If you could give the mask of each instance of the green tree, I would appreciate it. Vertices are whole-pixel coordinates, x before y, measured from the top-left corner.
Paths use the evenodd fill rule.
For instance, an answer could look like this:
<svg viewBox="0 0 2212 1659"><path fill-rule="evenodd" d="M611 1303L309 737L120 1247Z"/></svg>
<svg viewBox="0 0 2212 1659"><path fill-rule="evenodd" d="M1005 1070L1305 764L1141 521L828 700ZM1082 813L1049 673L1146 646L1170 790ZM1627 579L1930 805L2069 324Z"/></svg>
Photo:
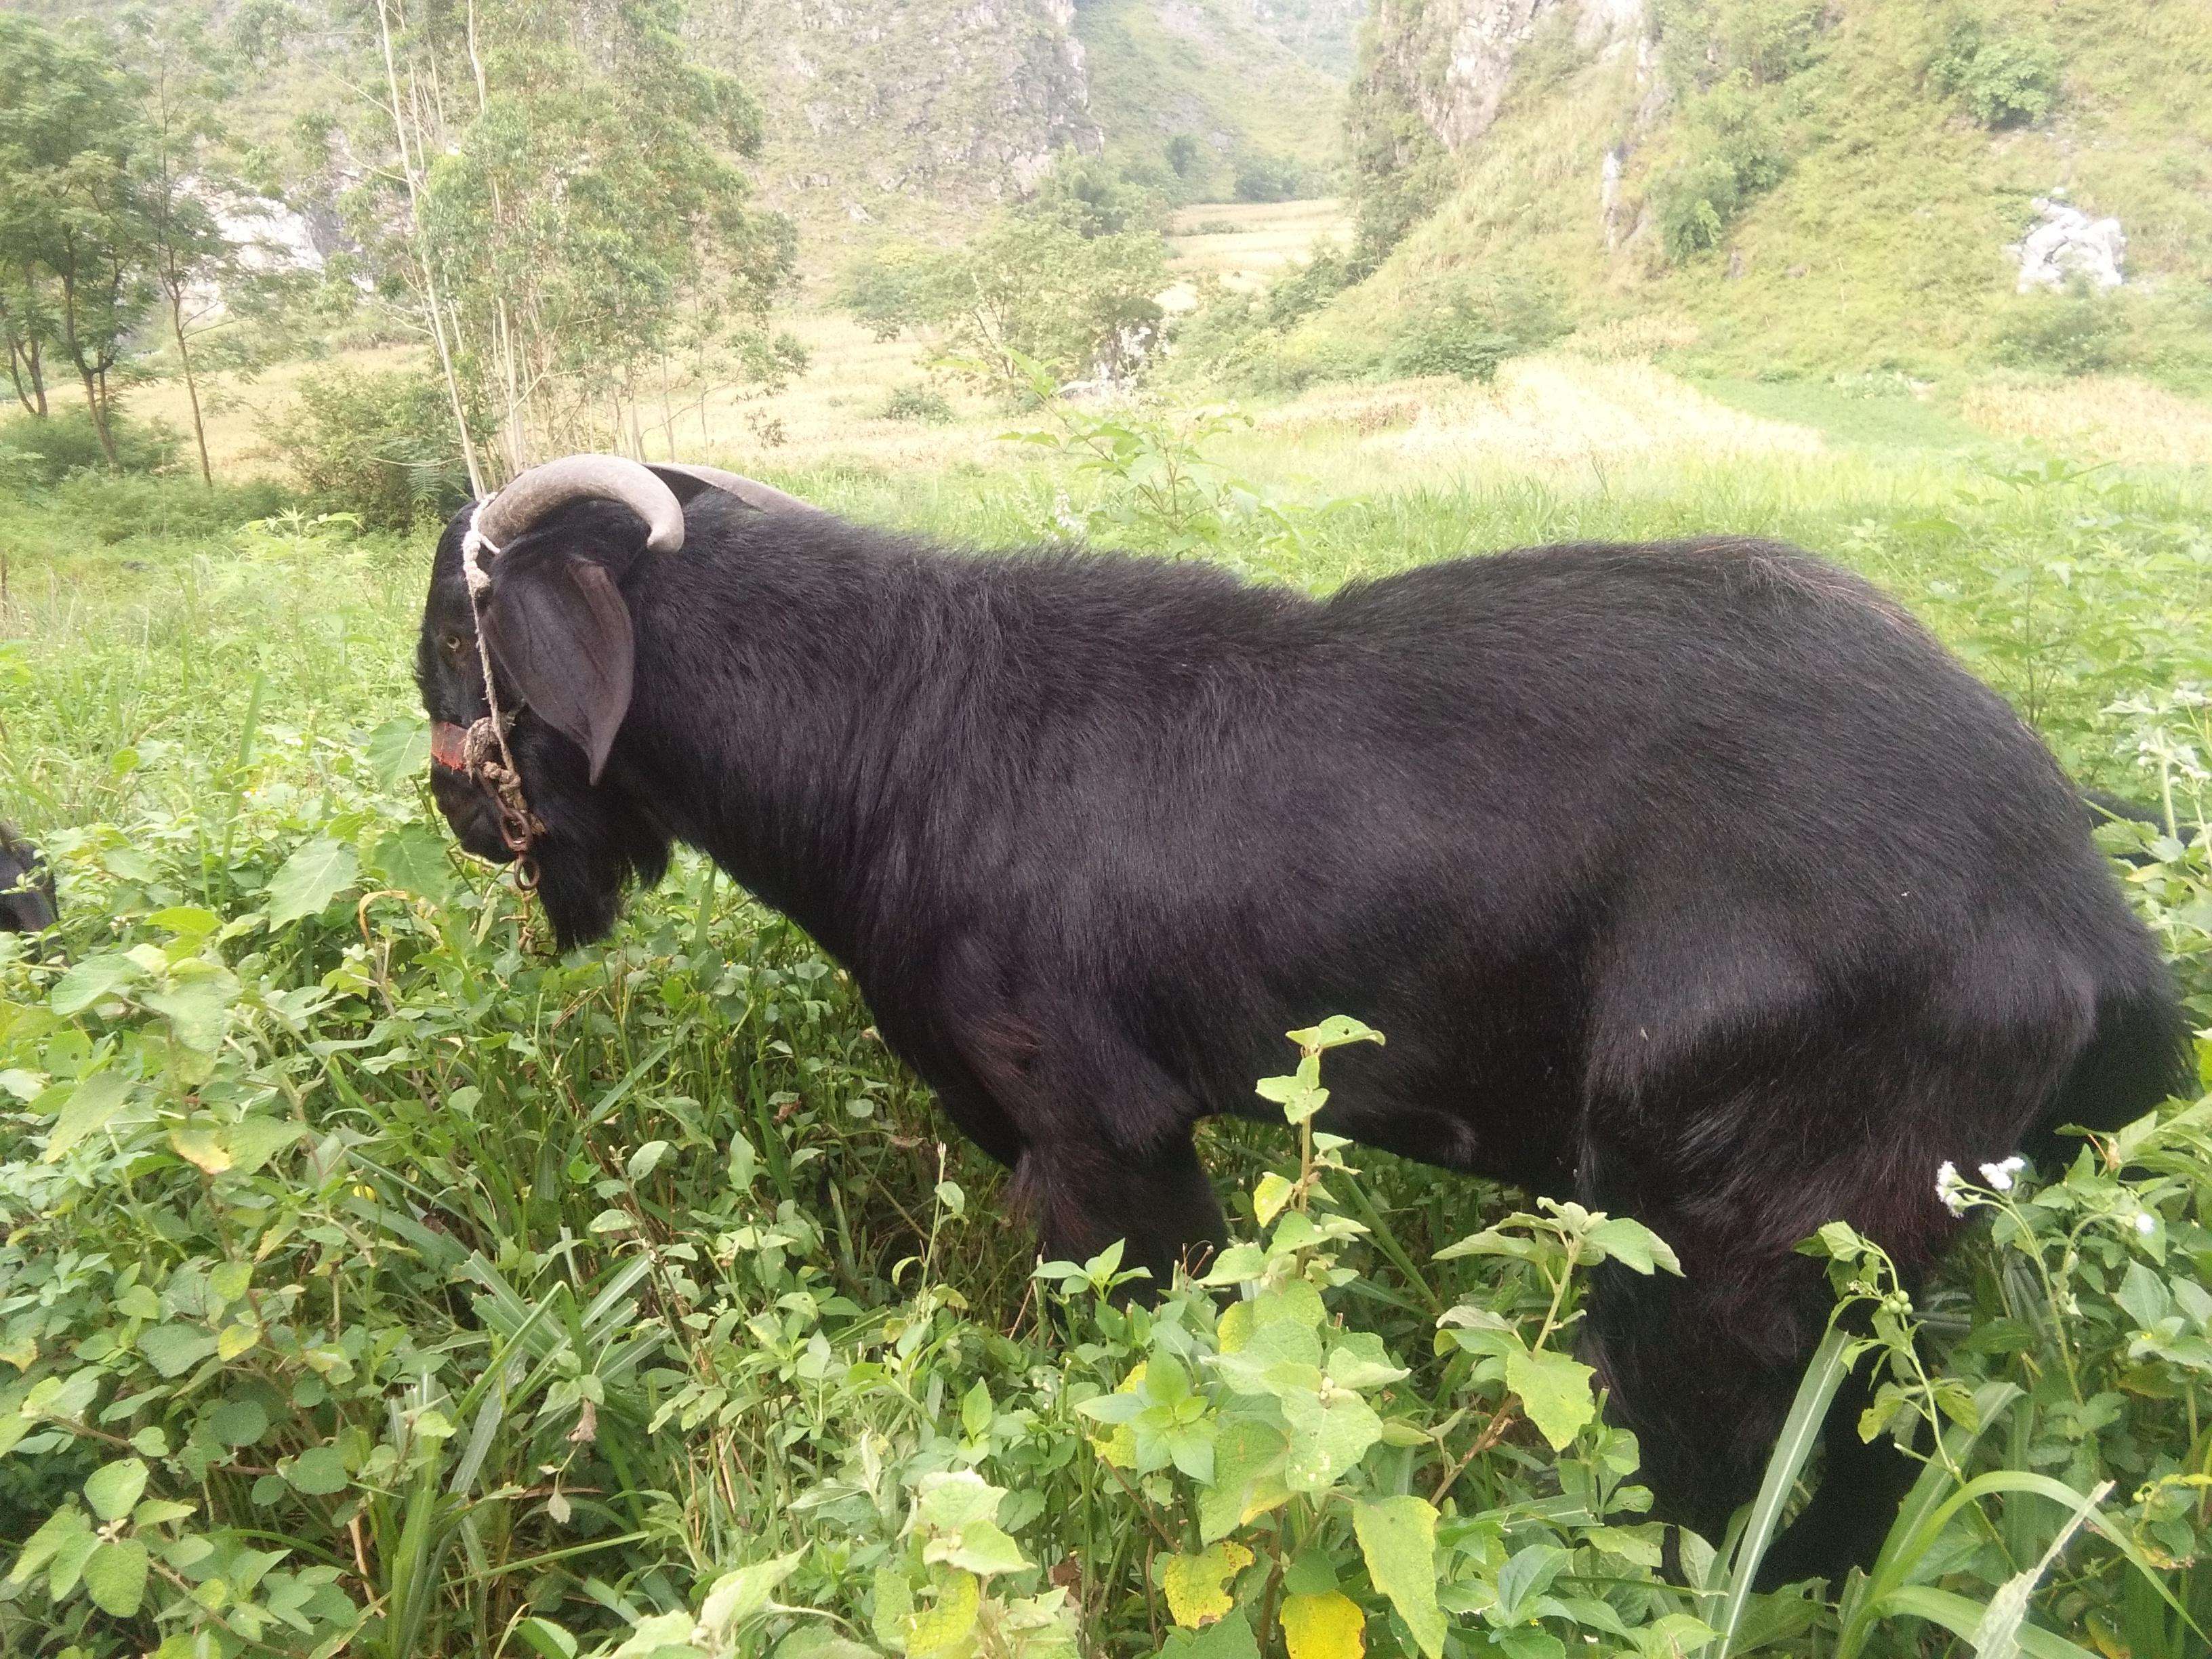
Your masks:
<svg viewBox="0 0 2212 1659"><path fill-rule="evenodd" d="M848 277L845 293L856 314L883 336L909 328L936 334L950 354L967 362L974 376L1001 389L1024 387L1030 378L1024 359L1060 380L1095 373L1121 380L1133 371L1164 319L1156 296L1168 286L1165 243L1155 232L1127 231L1086 236L1056 213L1017 212L1002 215L959 248L941 250L902 246L885 250Z"/></svg>
<svg viewBox="0 0 2212 1659"><path fill-rule="evenodd" d="M132 82L112 66L109 54L88 37L59 35L25 18L0 15L0 265L42 274L50 311L23 312L77 371L108 464L118 465L112 417L114 381L129 336L154 303L155 290L148 266L149 227L135 170L136 148L143 135Z"/></svg>
<svg viewBox="0 0 2212 1659"><path fill-rule="evenodd" d="M480 398L499 412L499 466L511 472L541 450L612 442L641 454L646 436L641 405L657 393L672 443L672 391L679 357L690 379L730 368L792 267L789 225L751 209L739 160L758 150L757 109L732 76L698 64L684 47L677 0L640 0L599 11L532 0L490 0L464 11L379 0L375 20L389 99L381 140L398 150L407 236L394 241L390 189L356 202L356 225L404 281L439 353L456 411Z"/></svg>
<svg viewBox="0 0 2212 1659"><path fill-rule="evenodd" d="M245 280L238 250L227 240L209 204L209 191L229 186L212 172L215 155L224 137L219 112L233 91L220 47L198 14L182 8L135 11L127 23L127 45L140 67L137 77L143 115L143 135L135 161L149 266L167 319L189 403L204 483L213 483L199 390L191 355L192 337L225 316L224 294Z"/></svg>

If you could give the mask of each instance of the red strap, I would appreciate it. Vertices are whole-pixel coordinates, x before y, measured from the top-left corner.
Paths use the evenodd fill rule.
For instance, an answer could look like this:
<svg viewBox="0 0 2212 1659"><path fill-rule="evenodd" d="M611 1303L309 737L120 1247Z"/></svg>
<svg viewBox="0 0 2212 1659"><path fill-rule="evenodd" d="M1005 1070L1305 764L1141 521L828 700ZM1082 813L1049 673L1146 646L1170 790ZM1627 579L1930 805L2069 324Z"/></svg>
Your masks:
<svg viewBox="0 0 2212 1659"><path fill-rule="evenodd" d="M435 763L457 771L465 771L465 729L450 723L434 723L432 730L431 757Z"/></svg>

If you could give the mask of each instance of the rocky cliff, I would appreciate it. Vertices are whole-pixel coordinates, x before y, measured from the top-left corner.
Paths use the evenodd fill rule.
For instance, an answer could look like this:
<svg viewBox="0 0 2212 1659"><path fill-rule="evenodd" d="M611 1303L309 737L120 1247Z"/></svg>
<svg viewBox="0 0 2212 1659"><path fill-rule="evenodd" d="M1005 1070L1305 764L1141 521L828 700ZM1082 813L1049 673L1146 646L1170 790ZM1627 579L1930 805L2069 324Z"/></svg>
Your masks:
<svg viewBox="0 0 2212 1659"><path fill-rule="evenodd" d="M1444 148L1456 154L1480 139L1497 118L1521 57L1530 49L1556 56L1564 49L1584 55L1648 48L1648 0L1382 0L1375 7L1363 77L1369 96L1395 97L1415 112Z"/></svg>
<svg viewBox="0 0 2212 1659"><path fill-rule="evenodd" d="M897 213L899 204L926 200L957 208L1009 198L1028 191L1060 149L1097 152L1103 136L1091 112L1088 75L1071 0L743 0L708 3L694 8L694 25L726 55L763 107L769 129L764 169L771 198L811 218L832 213L856 222Z"/></svg>

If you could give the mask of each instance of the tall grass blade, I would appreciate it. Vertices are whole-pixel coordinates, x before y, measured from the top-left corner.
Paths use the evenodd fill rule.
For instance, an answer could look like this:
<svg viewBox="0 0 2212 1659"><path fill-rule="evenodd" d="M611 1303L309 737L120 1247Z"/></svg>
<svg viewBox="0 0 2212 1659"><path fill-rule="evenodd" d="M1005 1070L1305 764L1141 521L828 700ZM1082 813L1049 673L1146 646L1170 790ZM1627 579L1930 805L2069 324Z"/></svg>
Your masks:
<svg viewBox="0 0 2212 1659"><path fill-rule="evenodd" d="M1821 1437L1830 1405L1850 1367L1850 1339L1841 1330L1832 1327L1806 1369L1736 1545L1719 1620L1708 1620L1720 1633L1714 1651L1717 1659L1727 1659L1745 1615L1760 1565L1779 1525L1781 1516L1799 1477Z"/></svg>

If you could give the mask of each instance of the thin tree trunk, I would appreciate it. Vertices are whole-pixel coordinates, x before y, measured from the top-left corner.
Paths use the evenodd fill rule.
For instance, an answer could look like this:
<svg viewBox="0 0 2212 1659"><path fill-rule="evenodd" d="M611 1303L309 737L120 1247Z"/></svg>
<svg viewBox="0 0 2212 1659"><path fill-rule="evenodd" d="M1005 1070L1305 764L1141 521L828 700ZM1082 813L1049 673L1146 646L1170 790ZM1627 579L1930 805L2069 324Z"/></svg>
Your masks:
<svg viewBox="0 0 2212 1659"><path fill-rule="evenodd" d="M409 200L411 239L423 282L433 337L447 387L471 491L479 497L484 494L484 479L469 428L453 360L446 338L443 310L438 293L434 261L422 226L415 162L409 144L392 46L389 0L378 0L380 40L386 65L392 112Z"/></svg>
<svg viewBox="0 0 2212 1659"><path fill-rule="evenodd" d="M9 372L15 396L26 412L35 416L45 414L43 407L36 406L27 392L23 377L22 366L23 349L18 341L11 336L8 341Z"/></svg>
<svg viewBox="0 0 2212 1659"><path fill-rule="evenodd" d="M184 380L186 386L204 486L212 489L212 476L201 404L198 396L195 374L190 357L186 332L182 319L182 289L172 288L170 294L173 329L178 347Z"/></svg>
<svg viewBox="0 0 2212 1659"><path fill-rule="evenodd" d="M118 453L112 434L94 370L82 349L76 325L76 285L71 270L62 272L64 344L78 373L88 400L88 411L105 457L112 471L120 471Z"/></svg>

